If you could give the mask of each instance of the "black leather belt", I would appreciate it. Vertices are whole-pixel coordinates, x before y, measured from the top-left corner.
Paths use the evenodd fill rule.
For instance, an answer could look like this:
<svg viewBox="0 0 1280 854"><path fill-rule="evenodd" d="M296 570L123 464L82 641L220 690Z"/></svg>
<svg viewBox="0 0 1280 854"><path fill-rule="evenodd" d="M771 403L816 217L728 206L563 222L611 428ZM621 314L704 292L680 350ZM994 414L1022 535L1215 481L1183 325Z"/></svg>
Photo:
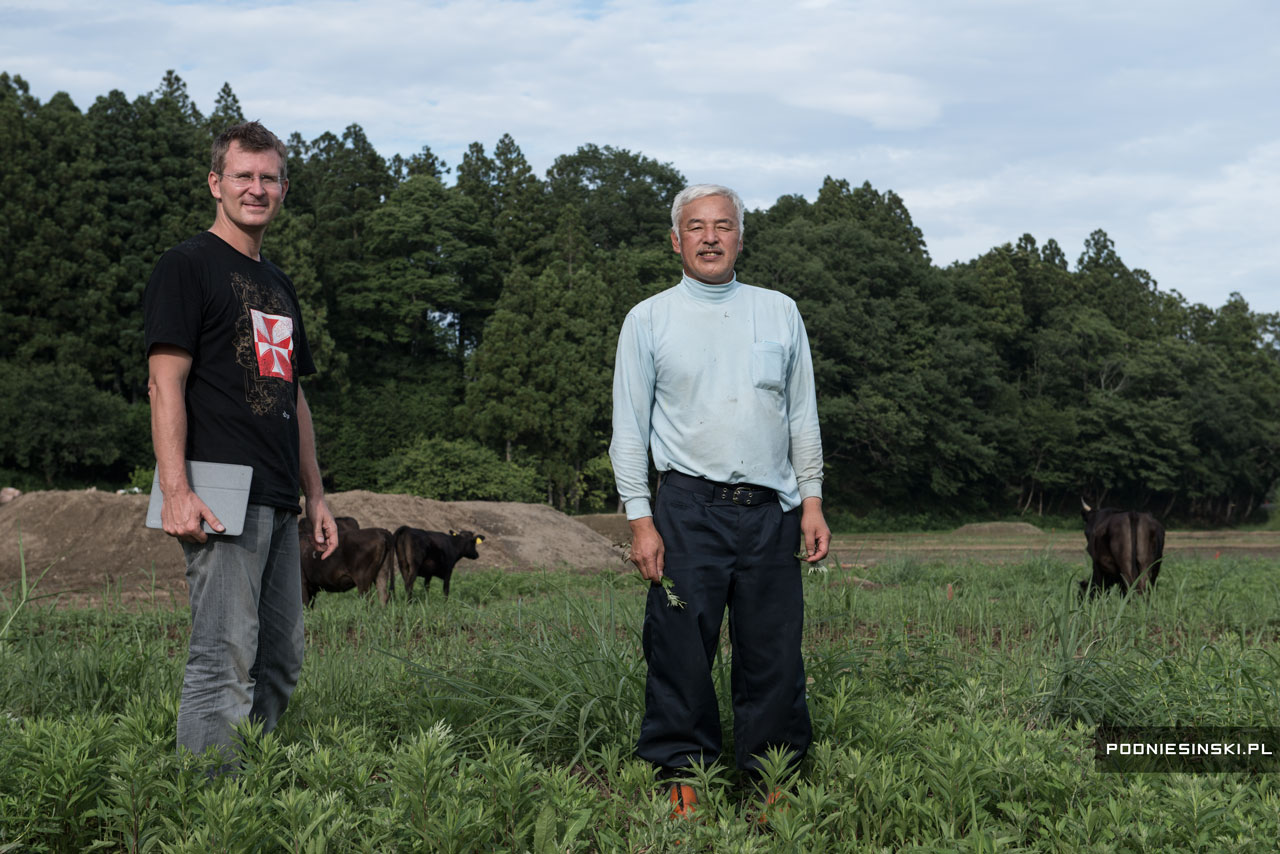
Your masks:
<svg viewBox="0 0 1280 854"><path fill-rule="evenodd" d="M747 506L759 505L779 501L775 490L757 485L744 483L734 484L717 483L703 478L691 476L674 470L669 470L663 474L663 482L699 494L715 503L729 503Z"/></svg>

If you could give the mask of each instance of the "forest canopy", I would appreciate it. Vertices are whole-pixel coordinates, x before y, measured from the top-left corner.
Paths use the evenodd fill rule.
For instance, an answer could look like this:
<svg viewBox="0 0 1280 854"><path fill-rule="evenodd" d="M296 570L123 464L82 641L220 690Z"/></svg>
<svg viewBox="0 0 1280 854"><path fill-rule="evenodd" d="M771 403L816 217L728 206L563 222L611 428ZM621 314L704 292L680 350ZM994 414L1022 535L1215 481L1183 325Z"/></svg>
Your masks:
<svg viewBox="0 0 1280 854"><path fill-rule="evenodd" d="M829 176L812 202L793 194L748 215L737 275L745 282L782 291L798 301L811 339L824 444L827 505L845 512L1073 513L1080 495L1204 522L1238 522L1272 497L1280 465L1280 315L1253 312L1238 294L1213 308L1160 289L1151 273L1126 266L1105 230L1093 231L1072 263L1062 245L1026 234L969 261L939 268L899 195ZM667 241L670 203L687 179L674 166L622 148L584 144L537 175L509 134L487 148L478 141L451 167L430 151L383 157L356 123L310 140L288 136L290 194L262 249L296 284L319 373L306 381L327 486L415 492L429 497L543 500L570 511L614 509L616 502L607 456L613 355L620 322L632 304L677 282L681 268ZM214 210L205 179L212 136L245 116L227 84L206 116L169 71L155 91L131 99L113 90L82 110L63 92L41 104L22 77L0 74L0 396L0 480L29 488L125 483L152 465L140 297L162 252L211 224Z"/></svg>

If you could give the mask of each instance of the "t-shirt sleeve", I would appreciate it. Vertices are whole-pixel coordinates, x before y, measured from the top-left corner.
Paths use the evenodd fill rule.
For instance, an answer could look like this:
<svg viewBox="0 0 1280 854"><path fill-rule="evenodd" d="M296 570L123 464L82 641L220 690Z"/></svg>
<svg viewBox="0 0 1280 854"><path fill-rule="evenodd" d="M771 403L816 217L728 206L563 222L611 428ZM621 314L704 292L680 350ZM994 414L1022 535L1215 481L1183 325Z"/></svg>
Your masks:
<svg viewBox="0 0 1280 854"><path fill-rule="evenodd" d="M162 344L177 346L196 356L202 325L203 289L192 259L183 253L171 250L164 254L154 268L143 297L145 348L147 356L155 345Z"/></svg>

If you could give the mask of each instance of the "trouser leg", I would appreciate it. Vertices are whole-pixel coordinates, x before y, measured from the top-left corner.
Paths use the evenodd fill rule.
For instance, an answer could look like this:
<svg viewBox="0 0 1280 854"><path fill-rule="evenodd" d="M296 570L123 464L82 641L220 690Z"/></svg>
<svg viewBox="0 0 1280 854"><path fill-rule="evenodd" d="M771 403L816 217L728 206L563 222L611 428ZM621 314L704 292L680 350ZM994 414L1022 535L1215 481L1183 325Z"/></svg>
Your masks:
<svg viewBox="0 0 1280 854"><path fill-rule="evenodd" d="M272 730L283 713L300 676L304 652L303 614L297 515L277 508L274 513L272 542L262 581L258 610L259 630L257 656L249 675L253 686L253 701L249 716L263 724L264 731Z"/></svg>
<svg viewBox="0 0 1280 854"><path fill-rule="evenodd" d="M799 510L784 513L777 504L746 510L741 517L739 558L729 598L729 627L732 650L731 680L733 697L735 758L739 768L759 770L761 758L772 746L789 750L794 764L806 754L813 735L805 697L805 675L802 654L803 607L802 570L795 555L800 537Z"/></svg>
<svg viewBox="0 0 1280 854"><path fill-rule="evenodd" d="M670 485L662 487L655 504L655 525L665 544L665 574L672 579L674 593L687 602L683 608L671 607L661 585L650 586L643 628L643 648L648 668L645 696L645 710L635 754L663 768L682 768L694 763L711 763L719 757L722 745L719 712L712 675L732 565L731 544L720 527L707 518L706 509L693 495Z"/></svg>
<svg viewBox="0 0 1280 854"><path fill-rule="evenodd" d="M290 604L283 599L290 584L301 610L300 573L297 558L296 518L291 524L277 525L277 510L261 505L248 506L243 533L237 537L211 536L205 544L184 544L193 624L177 725L177 744L199 755L212 745L219 748L228 762L234 758L234 725L255 711L273 726L301 667L300 617L291 621L286 612ZM259 661L263 619L272 622L266 633L271 650ZM270 683L258 708L257 679L261 676ZM260 614L265 582L270 606ZM290 637L289 643L279 643L281 634Z"/></svg>

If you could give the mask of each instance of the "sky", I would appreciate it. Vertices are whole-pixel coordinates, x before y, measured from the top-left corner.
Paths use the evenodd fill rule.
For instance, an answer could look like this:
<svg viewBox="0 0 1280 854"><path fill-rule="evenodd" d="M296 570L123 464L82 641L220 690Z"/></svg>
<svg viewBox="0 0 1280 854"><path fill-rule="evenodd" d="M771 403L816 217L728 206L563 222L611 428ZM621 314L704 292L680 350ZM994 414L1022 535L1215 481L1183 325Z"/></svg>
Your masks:
<svg viewBox="0 0 1280 854"><path fill-rule="evenodd" d="M358 123L382 156L414 154L426 145L453 167L474 140L488 149L509 132L538 173L583 144L614 145L673 165L690 181L733 185L752 208L768 208L782 194L814 198L827 175L901 195L938 266L971 259L1029 232L1040 244L1055 238L1074 265L1090 232L1103 228L1126 265L1147 270L1164 290L1216 308L1238 291L1255 311L1280 312L1280 4L1272 0L1076 0L1068 3L1021 0L740 0L718 3L665 0L359 0L100 3L83 0L0 0L0 70L23 77L41 102L64 90L82 110L115 88L132 98L155 90L167 69L177 70L197 106L208 114L223 83L229 83L245 112L285 137L296 130L308 139Z"/></svg>

